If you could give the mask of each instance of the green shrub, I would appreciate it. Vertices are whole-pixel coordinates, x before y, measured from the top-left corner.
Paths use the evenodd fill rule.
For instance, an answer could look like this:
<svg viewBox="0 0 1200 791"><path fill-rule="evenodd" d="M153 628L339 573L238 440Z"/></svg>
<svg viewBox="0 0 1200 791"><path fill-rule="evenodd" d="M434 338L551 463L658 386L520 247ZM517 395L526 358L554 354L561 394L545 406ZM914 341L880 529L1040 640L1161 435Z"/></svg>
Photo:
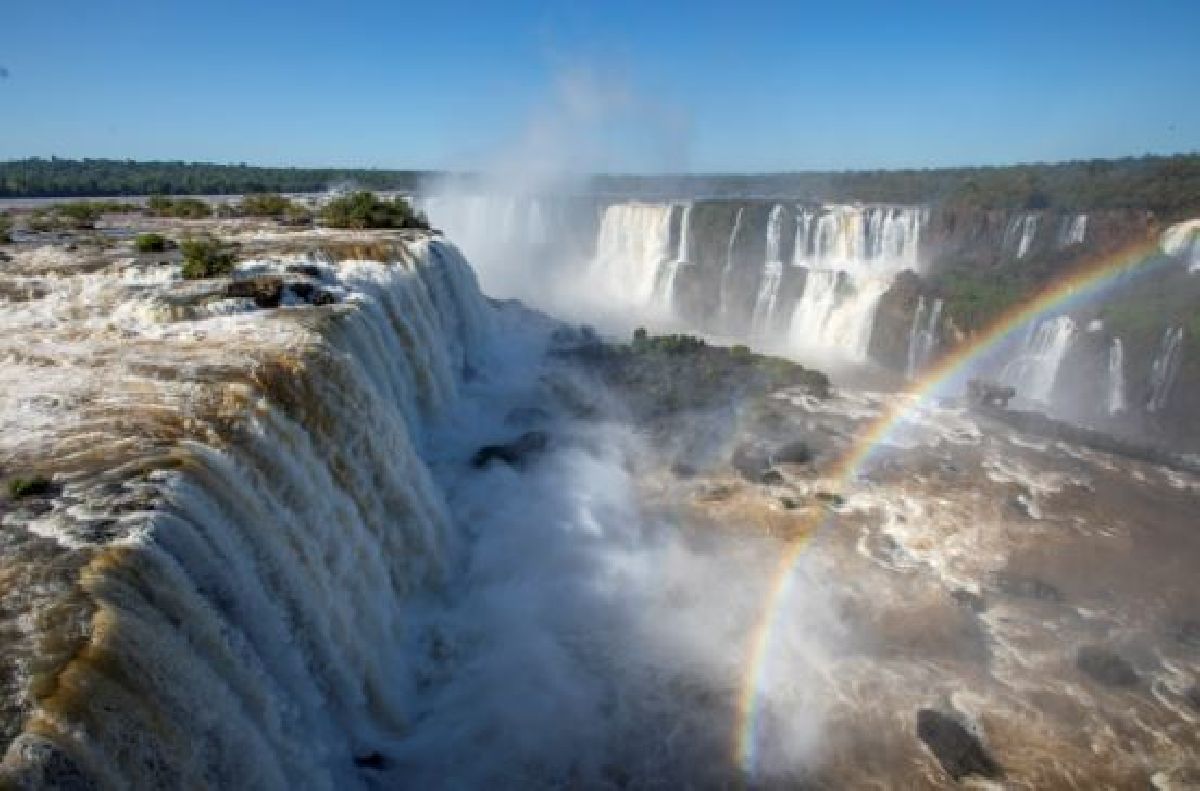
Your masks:
<svg viewBox="0 0 1200 791"><path fill-rule="evenodd" d="M202 279L224 276L230 274L234 268L235 258L233 249L211 237L184 239L180 244L183 260L182 277L189 280Z"/></svg>
<svg viewBox="0 0 1200 791"><path fill-rule="evenodd" d="M28 478L16 477L9 480L7 486L9 498L15 500L28 496L51 494L55 489L54 484L48 479L40 475L35 475Z"/></svg>
<svg viewBox="0 0 1200 791"><path fill-rule="evenodd" d="M79 229L90 228L94 226L95 221L105 214L125 213L137 210L138 207L128 203L110 200L85 201L68 202L56 206L52 209L57 215L63 225Z"/></svg>
<svg viewBox="0 0 1200 791"><path fill-rule="evenodd" d="M164 252L168 246L168 240L160 234L154 233L139 234L135 239L134 245L137 252L142 253L153 253Z"/></svg>
<svg viewBox="0 0 1200 791"><path fill-rule="evenodd" d="M176 199L160 196L156 196L149 199L147 203L147 208L152 215L160 217L167 217L181 219L203 219L212 216L213 212L212 207L204 201L194 198L180 198Z"/></svg>
<svg viewBox="0 0 1200 791"><path fill-rule="evenodd" d="M241 201L240 212L243 216L281 218L296 208L292 201L281 195L274 193L258 193L244 196Z"/></svg>
<svg viewBox="0 0 1200 791"><path fill-rule="evenodd" d="M371 192L361 191L332 200L322 209L321 218L328 227L352 229L372 229L413 228L428 229L429 225L424 216L416 212L406 200L397 197L391 200L383 199Z"/></svg>
<svg viewBox="0 0 1200 791"><path fill-rule="evenodd" d="M1035 286L1017 277L997 273L981 274L953 268L933 278L934 289L945 300L945 313L963 329L970 331L980 330L1006 310L1028 295Z"/></svg>
<svg viewBox="0 0 1200 791"><path fill-rule="evenodd" d="M10 233L12 226L12 222L10 216L5 212L0 212L0 243L7 243L11 240Z"/></svg>

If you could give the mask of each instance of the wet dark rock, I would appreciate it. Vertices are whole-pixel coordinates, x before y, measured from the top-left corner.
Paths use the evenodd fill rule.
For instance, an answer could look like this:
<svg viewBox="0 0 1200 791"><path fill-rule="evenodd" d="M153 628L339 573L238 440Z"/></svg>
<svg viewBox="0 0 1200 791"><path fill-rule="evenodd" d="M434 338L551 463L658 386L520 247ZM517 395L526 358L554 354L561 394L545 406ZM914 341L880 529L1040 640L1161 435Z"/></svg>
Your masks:
<svg viewBox="0 0 1200 791"><path fill-rule="evenodd" d="M288 288L296 298L307 303L318 306L332 304L338 301L333 293L310 282L301 281L289 283Z"/></svg>
<svg viewBox="0 0 1200 791"><path fill-rule="evenodd" d="M322 267L314 264L288 264L285 268L286 272L293 274L303 275L316 280L321 280L324 276L324 271Z"/></svg>
<svg viewBox="0 0 1200 791"><path fill-rule="evenodd" d="M0 767L0 788L59 789L63 791L85 791L99 787L82 769L68 753L44 738L24 732L15 739L8 749L9 760Z"/></svg>
<svg viewBox="0 0 1200 791"><path fill-rule="evenodd" d="M1011 511L1023 518L1028 519L1036 518L1033 508L1033 502L1030 496L1026 494L1017 494L1008 500L1008 506Z"/></svg>
<svg viewBox="0 0 1200 791"><path fill-rule="evenodd" d="M807 464L813 460L814 454L808 443L803 440L796 439L785 442L772 450L770 456L771 464Z"/></svg>
<svg viewBox="0 0 1200 791"><path fill-rule="evenodd" d="M1175 639L1180 643L1190 648L1196 649L1200 649L1200 620L1191 619L1187 619L1176 624L1173 630Z"/></svg>
<svg viewBox="0 0 1200 791"><path fill-rule="evenodd" d="M482 468L492 461L500 461L513 466L522 466L528 462L531 457L544 451L548 443L548 436L542 431L531 431L523 434L515 440L509 443L488 445L482 447L472 456L471 465L476 468Z"/></svg>
<svg viewBox="0 0 1200 791"><path fill-rule="evenodd" d="M1010 400L1016 397L1016 389L1011 386L979 379L973 379L968 382L968 398L971 404L977 406L1006 408Z"/></svg>
<svg viewBox="0 0 1200 791"><path fill-rule="evenodd" d="M550 418L550 413L543 408L534 406L535 407L518 407L509 411L505 419L506 424L511 425L522 426L544 421Z"/></svg>
<svg viewBox="0 0 1200 791"><path fill-rule="evenodd" d="M783 483L783 476L773 467L778 464L806 464L814 458L810 447L803 440L792 440L776 446L772 446L759 442L744 442L735 447L731 460L732 466L742 477L751 482L775 485Z"/></svg>
<svg viewBox="0 0 1200 791"><path fill-rule="evenodd" d="M1194 684L1185 693L1185 697L1191 706L1200 711L1200 684Z"/></svg>
<svg viewBox="0 0 1200 791"><path fill-rule="evenodd" d="M844 505L845 499L841 494L821 491L815 494L816 499L831 506L838 507Z"/></svg>
<svg viewBox="0 0 1200 791"><path fill-rule="evenodd" d="M702 488L697 494L697 498L703 501L710 502L718 502L727 500L733 496L738 490L738 486L727 484L715 484Z"/></svg>
<svg viewBox="0 0 1200 791"><path fill-rule="evenodd" d="M995 778L1001 774L1001 769L974 734L951 716L932 709L920 709L917 715L917 735L929 748L944 770L955 780L974 774L987 778Z"/></svg>
<svg viewBox="0 0 1200 791"><path fill-rule="evenodd" d="M771 469L770 454L763 446L752 443L742 443L735 447L731 459L732 467L746 480L756 483L761 482L762 477Z"/></svg>
<svg viewBox="0 0 1200 791"><path fill-rule="evenodd" d="M1060 602L1064 600L1064 596L1058 588L1051 584L1032 576L1027 576L1009 572L994 572L991 578L993 586L1001 593L1011 597L1051 602Z"/></svg>
<svg viewBox="0 0 1200 791"><path fill-rule="evenodd" d="M281 277L271 275L230 281L225 288L225 296L231 298L250 298L254 300L256 306L261 309L265 309L278 307L282 301L283 291L283 281Z"/></svg>
<svg viewBox="0 0 1200 791"><path fill-rule="evenodd" d="M982 612L986 610L986 602L981 596L965 589L959 588L951 592L951 597L957 602L971 611L977 613Z"/></svg>
<svg viewBox="0 0 1200 791"><path fill-rule="evenodd" d="M764 472L760 478L759 482L765 485L780 485L784 484L785 480L783 476L778 470L771 469Z"/></svg>
<svg viewBox="0 0 1200 791"><path fill-rule="evenodd" d="M1131 663L1122 657L1102 647L1096 646L1084 646L1077 653L1076 664L1079 669L1094 679L1106 685L1127 687L1137 685L1139 678Z"/></svg>
<svg viewBox="0 0 1200 791"><path fill-rule="evenodd" d="M27 498L44 497L53 497L62 493L62 486L53 482L49 479L40 475L29 477L14 477L7 482L7 492L10 499L14 501Z"/></svg>
<svg viewBox="0 0 1200 791"><path fill-rule="evenodd" d="M385 756L376 751L372 751L354 756L354 762L358 767L379 770L386 769L389 763Z"/></svg>
<svg viewBox="0 0 1200 791"><path fill-rule="evenodd" d="M671 467L672 474L679 478L684 479L695 477L698 471L694 466L684 462L674 462Z"/></svg>

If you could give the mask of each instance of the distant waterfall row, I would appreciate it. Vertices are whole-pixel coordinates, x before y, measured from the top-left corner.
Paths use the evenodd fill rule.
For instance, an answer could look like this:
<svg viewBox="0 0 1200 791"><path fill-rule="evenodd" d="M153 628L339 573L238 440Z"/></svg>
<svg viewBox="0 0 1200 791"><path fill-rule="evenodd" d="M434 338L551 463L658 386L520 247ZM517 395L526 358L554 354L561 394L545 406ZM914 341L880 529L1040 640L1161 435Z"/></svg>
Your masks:
<svg viewBox="0 0 1200 791"><path fill-rule="evenodd" d="M818 208L777 204L767 210L765 226L753 226L747 207L736 207L725 239L713 239L713 222L698 230L695 223L696 205L623 203L606 207L600 220L595 253L589 265L589 282L618 300L653 314L679 319L720 334L757 339L768 345L865 360L877 304L899 270L920 268L920 233L927 212L918 208L829 205ZM708 292L711 307L708 311L679 299L685 273L693 292ZM719 258L711 248L697 261L695 234L720 243Z"/></svg>
<svg viewBox="0 0 1200 791"><path fill-rule="evenodd" d="M1065 267L1078 258L1113 249L1145 229L1143 217L1105 213L931 209L925 207L741 200L704 200L669 202L577 201L567 212L552 199L473 198L449 211L434 201L425 203L434 220L464 242L482 268L485 285L532 282L535 290L517 295L534 300L553 289L547 266L533 276L503 268L504 278L489 278L487 257L516 237L528 241L518 257L523 261L565 260L557 283L605 305L626 322L700 332L803 358L877 362L914 379L962 335L946 302L927 290L920 277L947 264L990 271L1022 267L1025 260ZM1160 413L1170 406L1186 334L1177 326L1168 328L1152 354L1144 337L1136 341L1136 359L1130 359L1132 338L1081 331L1083 318L1065 315L1042 318L982 374L1014 384L1022 400L1047 407L1080 399L1093 402L1097 411L1111 417ZM1162 251L1200 273L1200 220L1174 225L1161 236ZM1107 377L1103 394L1067 393L1062 383L1074 377L1082 356L1087 377ZM552 248L567 227L575 229L568 255ZM475 244L480 236L502 244Z"/></svg>
<svg viewBox="0 0 1200 791"><path fill-rule="evenodd" d="M1102 399L1095 399L1084 384L1084 390L1073 395L1102 405L1104 414L1115 417L1137 412L1152 414L1163 411L1171 400L1181 368L1184 332L1181 326L1170 326L1164 330L1149 362L1148 374L1140 393L1131 393L1124 341L1120 336L1106 335L1103 322L1097 319L1083 333L1073 317L1064 314L1047 318L1033 324L1011 358L998 373L998 378L1015 386L1021 399L1051 408L1061 397L1063 371L1072 355L1086 355L1089 348L1102 351L1103 368L1096 372L1104 377ZM1106 347L1087 341L1089 334L1107 337Z"/></svg>

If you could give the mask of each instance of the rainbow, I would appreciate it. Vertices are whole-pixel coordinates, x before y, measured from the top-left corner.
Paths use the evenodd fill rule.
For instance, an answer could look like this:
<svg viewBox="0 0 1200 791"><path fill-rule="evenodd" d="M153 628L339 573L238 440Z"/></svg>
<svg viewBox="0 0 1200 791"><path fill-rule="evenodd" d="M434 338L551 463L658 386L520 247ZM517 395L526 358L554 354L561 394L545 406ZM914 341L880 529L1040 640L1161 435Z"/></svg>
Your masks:
<svg viewBox="0 0 1200 791"><path fill-rule="evenodd" d="M947 389L978 360L1008 341L1024 327L1048 314L1064 312L1096 297L1128 276L1140 276L1172 261L1160 255L1156 241L1135 244L1100 259L1085 262L1026 301L1009 308L969 342L942 357L931 369L907 387L904 393L867 425L833 466L830 475L844 487L856 481L864 464L913 410L930 397ZM799 558L813 536L831 521L827 511L824 519L784 553L779 562L763 608L751 634L750 649L740 692L734 757L747 777L754 778L757 768L756 750L761 699L765 684L765 671L773 640L773 633L781 608L789 598Z"/></svg>

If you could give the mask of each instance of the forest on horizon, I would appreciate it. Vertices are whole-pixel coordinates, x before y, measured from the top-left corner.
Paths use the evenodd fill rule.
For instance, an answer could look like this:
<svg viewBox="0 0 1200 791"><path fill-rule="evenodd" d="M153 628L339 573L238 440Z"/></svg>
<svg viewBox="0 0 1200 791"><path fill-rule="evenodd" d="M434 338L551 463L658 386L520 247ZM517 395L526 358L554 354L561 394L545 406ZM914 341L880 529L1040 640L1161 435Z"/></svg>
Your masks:
<svg viewBox="0 0 1200 791"><path fill-rule="evenodd" d="M605 174L586 177L578 188L585 193L631 197L756 197L822 201L854 201L888 203L940 203L984 208L1086 210L1126 208L1149 209L1167 221L1200 213L1200 152L1168 156L1149 156L989 167L742 174ZM270 192L320 192L340 187L415 192L439 180L467 188L498 185L477 174L419 170L263 167L240 164L93 159L31 158L0 162L0 198L234 194Z"/></svg>

